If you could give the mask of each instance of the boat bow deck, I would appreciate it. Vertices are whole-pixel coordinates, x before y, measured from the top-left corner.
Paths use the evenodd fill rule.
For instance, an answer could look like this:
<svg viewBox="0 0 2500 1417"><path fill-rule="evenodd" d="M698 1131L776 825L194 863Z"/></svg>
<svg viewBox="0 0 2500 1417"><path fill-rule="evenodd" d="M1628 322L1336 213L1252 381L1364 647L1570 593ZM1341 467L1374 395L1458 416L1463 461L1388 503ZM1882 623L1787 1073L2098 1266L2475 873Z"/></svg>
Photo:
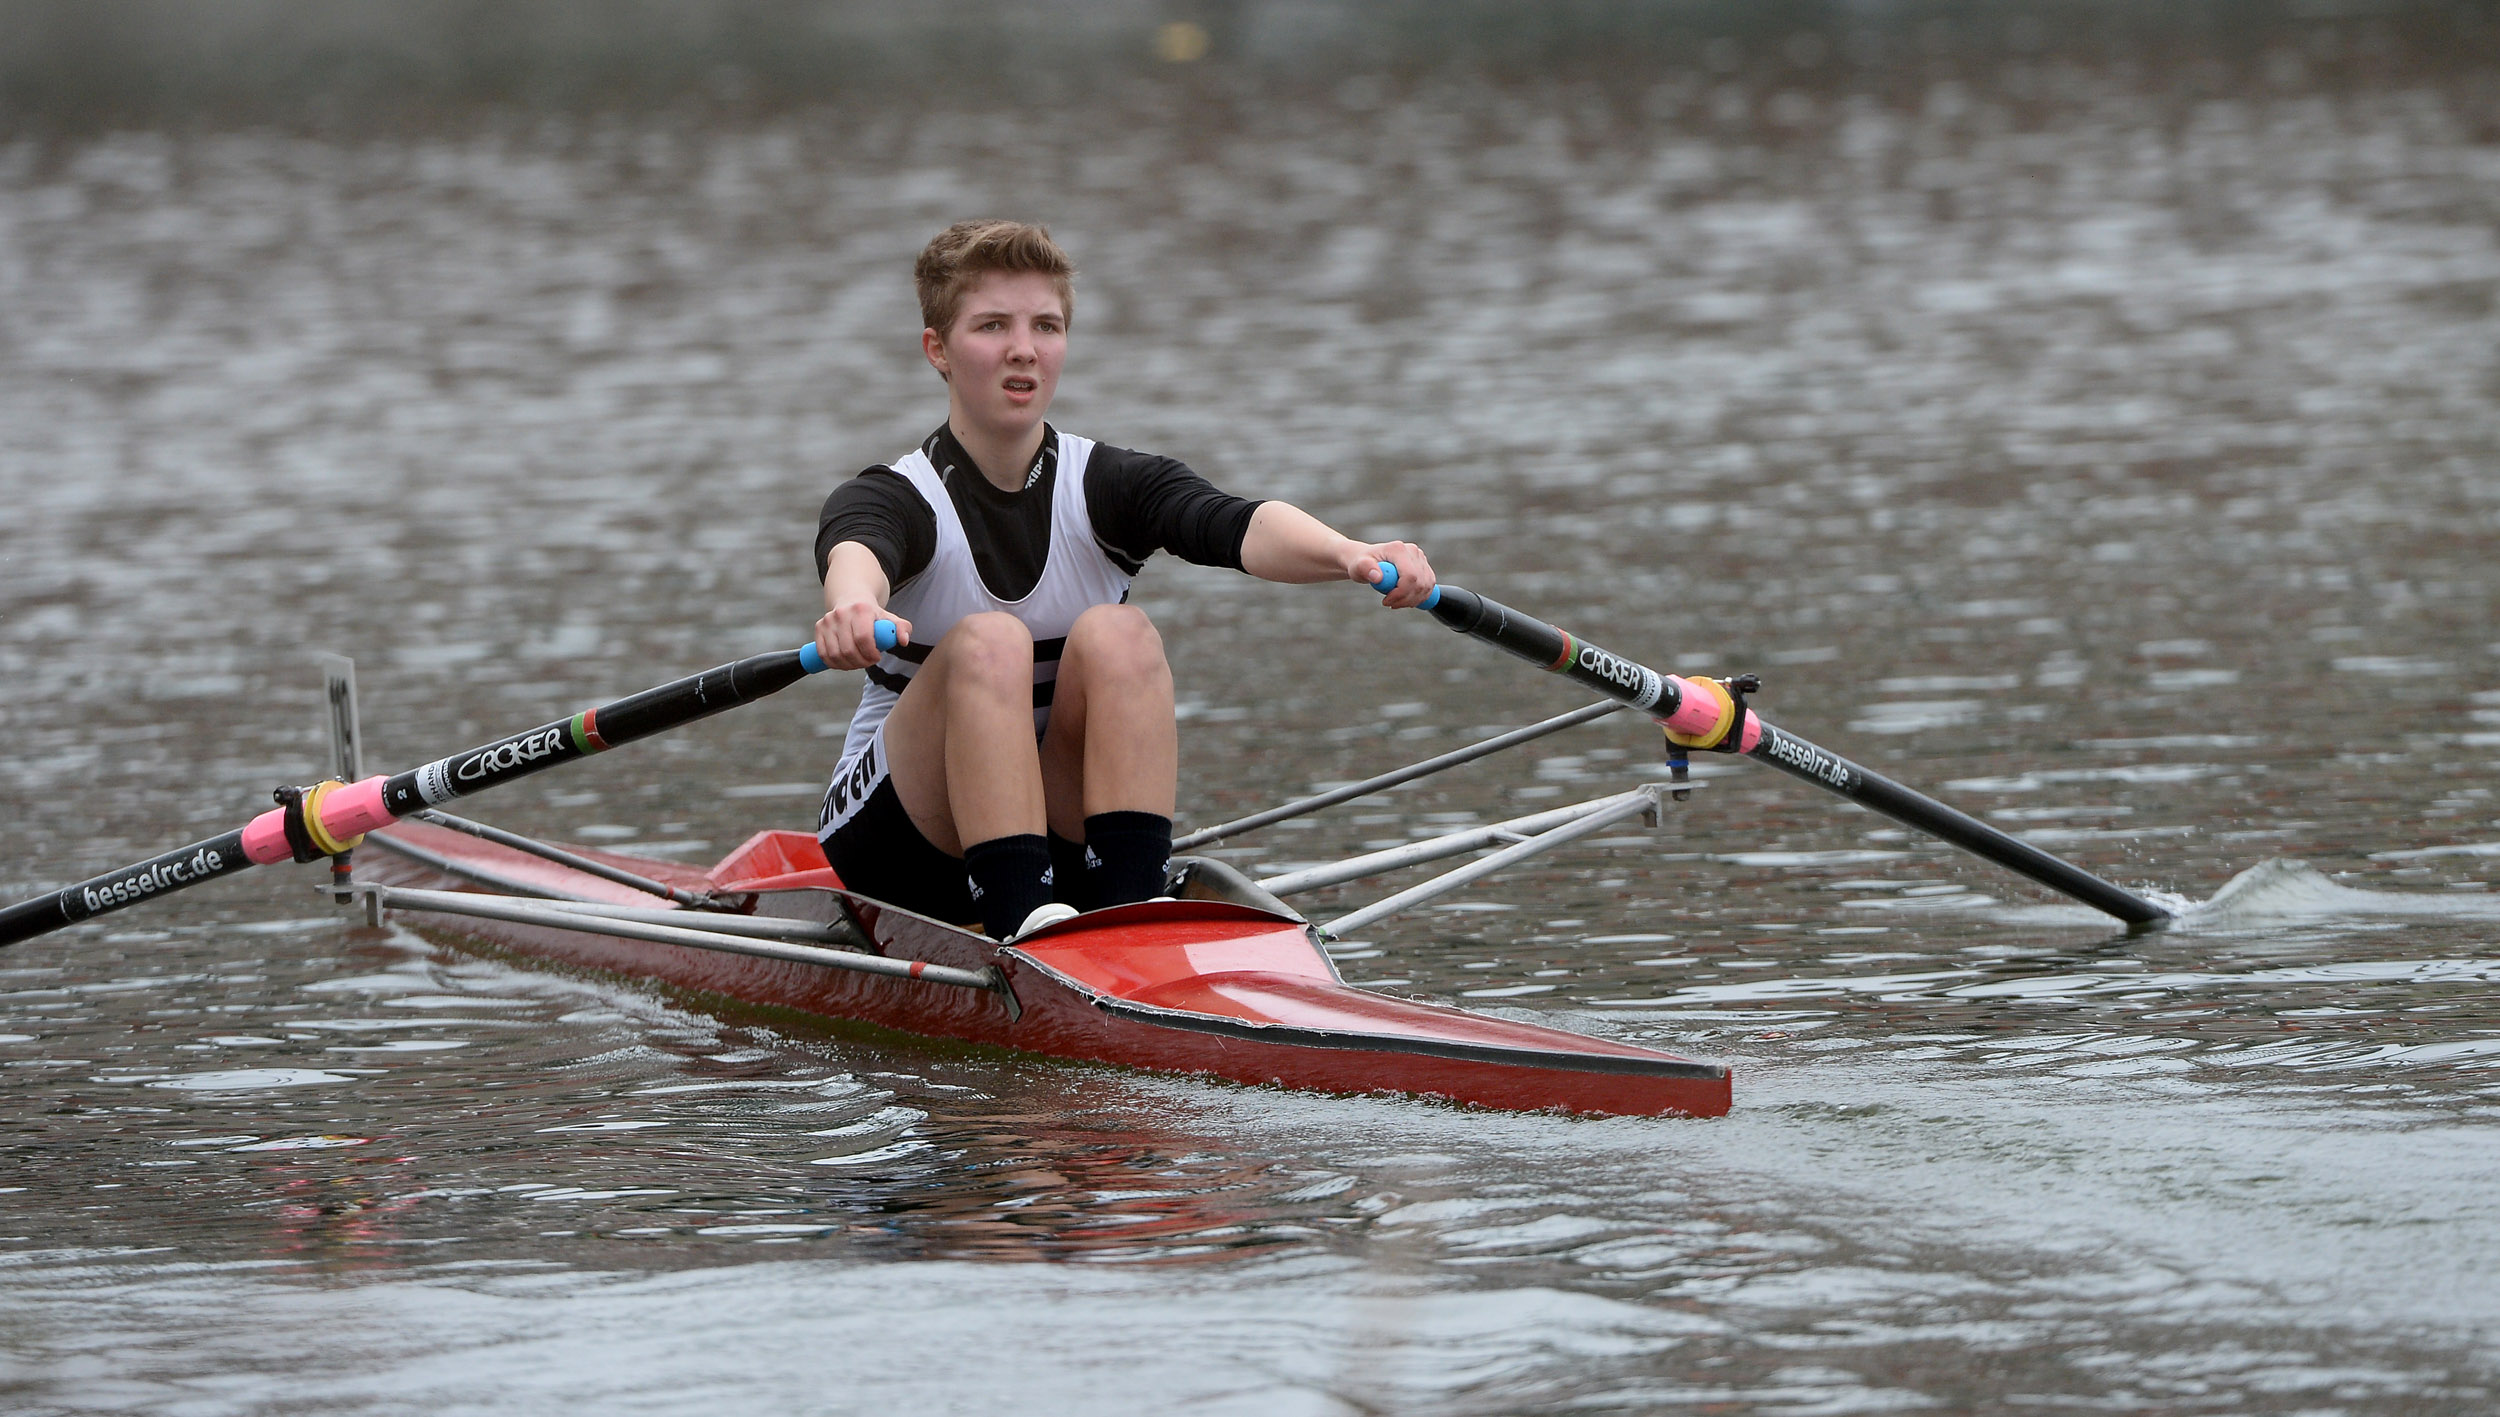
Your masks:
<svg viewBox="0 0 2500 1417"><path fill-rule="evenodd" d="M1453 1059L1603 1073L1724 1080L1726 1067L1629 1045L1346 986L1303 926L1258 911L1208 901L1098 912L1094 929L1046 932L1012 949L1085 993L1104 1011L1160 1026L1303 1047L1386 1050Z"/></svg>

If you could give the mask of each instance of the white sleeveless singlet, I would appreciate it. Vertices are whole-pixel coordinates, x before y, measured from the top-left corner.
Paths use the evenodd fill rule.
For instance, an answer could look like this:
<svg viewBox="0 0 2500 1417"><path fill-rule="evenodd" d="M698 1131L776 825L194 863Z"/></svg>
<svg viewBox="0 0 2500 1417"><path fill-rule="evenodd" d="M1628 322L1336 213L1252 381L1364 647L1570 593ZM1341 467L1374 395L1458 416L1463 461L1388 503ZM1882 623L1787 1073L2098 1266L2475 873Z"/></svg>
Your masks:
<svg viewBox="0 0 2500 1417"><path fill-rule="evenodd" d="M888 598L887 607L911 622L913 645L887 653L869 673L824 805L822 831L829 832L846 821L886 775L878 732L923 659L961 619L995 610L1012 614L1027 627L1035 640L1035 730L1038 737L1048 723L1050 695L1065 638L1086 609L1126 601L1133 577L1113 562L1096 541L1085 493L1085 473L1095 442L1060 432L1049 541L1041 577L1029 593L1015 601L996 596L981 578L953 500L927 454L919 448L890 464L933 511L938 534L929 565ZM961 469L956 476L981 476L977 469Z"/></svg>

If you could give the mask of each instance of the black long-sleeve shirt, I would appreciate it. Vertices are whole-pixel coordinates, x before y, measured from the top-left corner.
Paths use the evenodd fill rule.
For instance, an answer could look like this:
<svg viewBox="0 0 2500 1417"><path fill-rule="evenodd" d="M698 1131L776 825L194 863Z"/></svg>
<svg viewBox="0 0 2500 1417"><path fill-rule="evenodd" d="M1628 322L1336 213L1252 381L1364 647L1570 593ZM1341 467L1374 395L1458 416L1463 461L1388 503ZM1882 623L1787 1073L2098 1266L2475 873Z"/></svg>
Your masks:
<svg viewBox="0 0 2500 1417"><path fill-rule="evenodd" d="M1089 516L1097 545L1131 576L1158 549L1198 564L1241 569L1241 546L1259 502L1228 495L1176 459L1096 443L1082 472ZM1020 489L1004 492L988 482L945 425L928 437L922 447L948 490L985 586L1002 600L1020 600L1038 584L1049 549L1059 438L1046 424L1040 452ZM834 489L823 506L815 548L818 579L823 580L833 546L857 541L876 555L892 589L899 589L924 570L936 551L936 515L891 466L871 466Z"/></svg>

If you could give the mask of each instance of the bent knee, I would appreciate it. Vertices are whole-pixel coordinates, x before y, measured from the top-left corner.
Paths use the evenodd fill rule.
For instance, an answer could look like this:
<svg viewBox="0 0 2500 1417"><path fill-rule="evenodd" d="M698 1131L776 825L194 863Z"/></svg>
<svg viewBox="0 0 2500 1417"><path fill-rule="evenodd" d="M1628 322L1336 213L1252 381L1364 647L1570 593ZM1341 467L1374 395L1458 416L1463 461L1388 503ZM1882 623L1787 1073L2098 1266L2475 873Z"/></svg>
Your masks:
<svg viewBox="0 0 2500 1417"><path fill-rule="evenodd" d="M965 617L949 630L938 648L947 655L950 672L985 680L996 679L1028 683L1034 662L1034 641L1029 629L1013 615L1001 612L984 612Z"/></svg>
<svg viewBox="0 0 2500 1417"><path fill-rule="evenodd" d="M1084 611L1070 631L1065 654L1083 662L1089 675L1117 679L1168 677L1169 671L1160 634L1144 611L1132 605L1104 605Z"/></svg>

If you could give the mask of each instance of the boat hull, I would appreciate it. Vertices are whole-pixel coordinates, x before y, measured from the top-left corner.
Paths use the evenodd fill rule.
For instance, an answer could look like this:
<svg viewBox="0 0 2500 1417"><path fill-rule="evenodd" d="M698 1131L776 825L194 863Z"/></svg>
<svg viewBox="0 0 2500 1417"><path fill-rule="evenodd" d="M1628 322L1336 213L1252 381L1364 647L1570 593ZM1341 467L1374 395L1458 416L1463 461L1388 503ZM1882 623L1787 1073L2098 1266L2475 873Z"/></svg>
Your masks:
<svg viewBox="0 0 2500 1417"><path fill-rule="evenodd" d="M729 893L760 916L861 924L878 954L977 971L994 968L1004 989L979 990L520 923L406 911L409 923L553 961L644 978L806 1013L1058 1057L1337 1093L1405 1093L1505 1109L1632 1115L1722 1116L1732 1100L1725 1066L1630 1045L1357 989L1341 982L1306 922L1222 899L1152 902L1089 913L1009 945L841 892L803 860L776 859L770 876L745 875L761 836L712 872L610 853L582 852L676 886ZM477 839L420 823L399 823L387 833L453 868L360 851L358 877L401 887L472 888L468 875L606 903L650 905L650 896ZM775 843L785 855L803 856L813 841ZM700 928L705 912L686 911L686 925Z"/></svg>

